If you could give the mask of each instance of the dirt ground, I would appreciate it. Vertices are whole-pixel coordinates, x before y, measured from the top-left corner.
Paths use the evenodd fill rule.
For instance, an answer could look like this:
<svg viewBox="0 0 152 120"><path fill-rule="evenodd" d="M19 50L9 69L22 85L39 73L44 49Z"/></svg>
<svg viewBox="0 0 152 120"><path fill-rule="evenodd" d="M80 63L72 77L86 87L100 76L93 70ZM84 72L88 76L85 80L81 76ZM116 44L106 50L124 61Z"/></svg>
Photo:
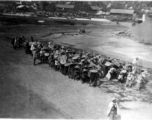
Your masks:
<svg viewBox="0 0 152 120"><path fill-rule="evenodd" d="M32 56L25 54L23 49L14 50L10 43L10 37L24 35L29 41L31 36L39 40L46 41L54 40L54 42L61 43L75 47L89 50L90 49L96 50L96 48L100 46L101 48L100 51L104 51L105 47L101 47L102 45L108 45L117 48L115 47L120 44L113 42L109 39L116 37L115 34L121 30L127 30L127 27L121 26L117 26L113 23L109 24L111 25L103 24L100 26L89 25L85 26L81 26L77 25L73 26L65 25L48 26L44 25L40 26L36 25L4 25L6 26L1 25L0 32L0 62L1 66L0 69L1 73L0 88L1 101L0 116L2 118L52 118L65 119L69 118L80 119L100 119L107 120L106 112L108 104L114 96L119 100L120 109L120 113L122 117L122 120L151 120L152 118L151 112L152 108L152 96L151 85L152 87L151 79L151 75L148 79L148 82L144 89L139 92L134 89L126 89L122 84L115 82L117 81L103 83L100 87L94 88L91 87L87 84L83 84L79 81L75 81L64 76L60 73L56 72L46 64L42 65L33 66ZM85 35L76 35L75 32L82 27L88 31Z"/></svg>
<svg viewBox="0 0 152 120"><path fill-rule="evenodd" d="M1 108L0 111L0 117L3 118L50 118L54 119L59 118L65 119L63 118L68 118L68 116L62 113L61 112L55 105L43 99L41 96L30 89L30 85L25 83L23 83L22 79L19 75L20 73L17 71L21 69L18 68L18 66L23 67L27 65L23 64L22 66L21 59L23 56L24 58L24 55L22 51L17 51L19 52L14 54L15 51L13 49L9 49L11 48L10 44L6 42L1 39L0 50L0 66L1 64L0 71L0 96L1 94L0 103ZM25 77L25 79L28 74L25 73ZM23 70L21 74L23 74L24 74L24 70ZM5 55L8 54L10 55Z"/></svg>

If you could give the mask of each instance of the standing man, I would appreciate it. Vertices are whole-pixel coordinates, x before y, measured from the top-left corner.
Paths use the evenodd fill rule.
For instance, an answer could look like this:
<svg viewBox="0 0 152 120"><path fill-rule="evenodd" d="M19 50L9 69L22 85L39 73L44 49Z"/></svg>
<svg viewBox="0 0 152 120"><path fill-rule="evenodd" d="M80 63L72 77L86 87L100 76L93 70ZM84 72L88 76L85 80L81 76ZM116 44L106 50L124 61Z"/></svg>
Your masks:
<svg viewBox="0 0 152 120"><path fill-rule="evenodd" d="M135 74L133 72L129 72L127 76L127 78L125 86L128 87L132 87L132 85L135 79Z"/></svg>
<svg viewBox="0 0 152 120"><path fill-rule="evenodd" d="M116 120L117 119L118 111L118 106L116 98L113 98L111 103L110 101L108 108L107 115L109 118L109 120Z"/></svg>
<svg viewBox="0 0 152 120"><path fill-rule="evenodd" d="M137 71L137 63L139 59L138 57L137 57L133 59L132 64L132 72L135 78Z"/></svg>
<svg viewBox="0 0 152 120"><path fill-rule="evenodd" d="M132 62L132 66L136 68L137 67L137 63L139 59L137 56L136 58L134 58Z"/></svg>
<svg viewBox="0 0 152 120"><path fill-rule="evenodd" d="M113 73L117 70L115 68L111 66L111 67L106 76L106 77L109 81L113 76L112 77Z"/></svg>
<svg viewBox="0 0 152 120"><path fill-rule="evenodd" d="M132 63L133 65L137 65L137 61L140 59L137 57L133 59Z"/></svg>
<svg viewBox="0 0 152 120"><path fill-rule="evenodd" d="M62 52L60 58L61 70L62 74L65 74L65 69L64 65L65 65L67 61L67 57L65 53L66 52Z"/></svg>
<svg viewBox="0 0 152 120"><path fill-rule="evenodd" d="M141 70L141 72L137 77L136 83L137 82L136 86L138 91L140 91L140 89L145 82L145 80L147 72L143 70Z"/></svg>

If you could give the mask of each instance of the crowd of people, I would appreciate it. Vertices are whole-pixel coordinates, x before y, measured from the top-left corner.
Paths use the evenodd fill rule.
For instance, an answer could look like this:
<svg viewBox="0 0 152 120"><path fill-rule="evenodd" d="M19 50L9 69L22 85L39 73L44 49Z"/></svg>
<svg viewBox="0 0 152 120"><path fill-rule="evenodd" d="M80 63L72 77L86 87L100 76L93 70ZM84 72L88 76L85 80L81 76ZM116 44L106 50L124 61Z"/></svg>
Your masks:
<svg viewBox="0 0 152 120"><path fill-rule="evenodd" d="M57 12L59 11L53 12L41 11L37 11L36 15L37 13L37 16L54 17L61 17L74 19L75 18L89 18L87 19L94 18L104 18L104 15L99 15L101 16L98 15L86 13L81 12L83 13L79 12L80 13L72 12L65 12L61 11L63 12Z"/></svg>
<svg viewBox="0 0 152 120"><path fill-rule="evenodd" d="M90 52L87 52L83 50L73 48L59 44L56 44L52 42L48 42L48 44L46 45L42 44L42 42L34 40L31 36L31 41L27 41L24 36L22 37L17 37L12 40L13 47L15 43L24 43L21 45L17 45L19 46L23 46L26 54L31 54L33 58L33 65L37 65L38 61L43 64L47 64L55 70L60 72L64 75L66 75L70 78L76 80L81 80L83 84L84 83L87 83L94 87L99 86L100 86L101 82L106 81L111 81L115 79L119 82L123 83L126 87L130 87L136 86L137 90L140 90L145 81L146 75L147 75L147 71L142 69L138 70L137 61L140 59L137 57L135 58L132 63L129 63L121 61L117 59L115 59L108 57L104 57L98 54L94 54ZM17 42L17 41L21 41L22 42ZM104 78L106 79L101 79Z"/></svg>

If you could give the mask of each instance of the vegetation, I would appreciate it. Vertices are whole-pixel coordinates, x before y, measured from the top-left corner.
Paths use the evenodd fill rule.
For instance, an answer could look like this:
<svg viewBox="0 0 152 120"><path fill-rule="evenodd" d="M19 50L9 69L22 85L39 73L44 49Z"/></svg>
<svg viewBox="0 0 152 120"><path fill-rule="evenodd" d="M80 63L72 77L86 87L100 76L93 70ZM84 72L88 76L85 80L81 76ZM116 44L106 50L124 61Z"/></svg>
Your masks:
<svg viewBox="0 0 152 120"><path fill-rule="evenodd" d="M102 10L106 12L111 11L109 10L113 8L116 9L134 9L137 14L139 14L143 13L144 10L149 10L147 11L151 12L152 4L152 2L150 1L93 1L89 2L83 1L69 1L71 2L63 1L51 1L53 2L47 1L39 1L25 2L26 1L22 2L22 4L30 6L33 6L37 8L37 10L46 11L55 11L55 5L58 4L68 4L73 5L75 6L75 10L79 10L78 9L83 11L87 11L91 5L93 6L97 6L101 8L102 8ZM10 11L10 10L14 10L14 9L18 4L19 6L19 2L5 1L1 1L0 4L5 4L4 10L6 10L6 9Z"/></svg>

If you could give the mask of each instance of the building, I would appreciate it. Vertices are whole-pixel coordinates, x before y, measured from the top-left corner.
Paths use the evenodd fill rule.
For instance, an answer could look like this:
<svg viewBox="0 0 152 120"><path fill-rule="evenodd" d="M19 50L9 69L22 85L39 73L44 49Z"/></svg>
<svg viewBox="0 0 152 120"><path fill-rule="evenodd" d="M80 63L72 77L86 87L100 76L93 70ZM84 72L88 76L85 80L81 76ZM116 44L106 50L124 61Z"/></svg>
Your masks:
<svg viewBox="0 0 152 120"><path fill-rule="evenodd" d="M72 12L78 12L82 11L88 13L96 13L101 10L101 8L97 6L91 6L86 4L78 5L63 4L56 4L55 6L57 11Z"/></svg>
<svg viewBox="0 0 152 120"><path fill-rule="evenodd" d="M101 8L97 6L90 6L91 8L88 12L92 13L96 13L102 10L101 9Z"/></svg>
<svg viewBox="0 0 152 120"><path fill-rule="evenodd" d="M122 15L122 16L124 15L127 16L125 15L130 16L132 17L135 12L134 10L124 9L111 9L110 12L111 15Z"/></svg>
<svg viewBox="0 0 152 120"><path fill-rule="evenodd" d="M101 8L97 6L91 6L92 11L95 11L96 12L101 10Z"/></svg>
<svg viewBox="0 0 152 120"><path fill-rule="evenodd" d="M65 11L65 12L69 11L73 11L74 7L74 5L68 5L56 4L56 10L59 11Z"/></svg>

